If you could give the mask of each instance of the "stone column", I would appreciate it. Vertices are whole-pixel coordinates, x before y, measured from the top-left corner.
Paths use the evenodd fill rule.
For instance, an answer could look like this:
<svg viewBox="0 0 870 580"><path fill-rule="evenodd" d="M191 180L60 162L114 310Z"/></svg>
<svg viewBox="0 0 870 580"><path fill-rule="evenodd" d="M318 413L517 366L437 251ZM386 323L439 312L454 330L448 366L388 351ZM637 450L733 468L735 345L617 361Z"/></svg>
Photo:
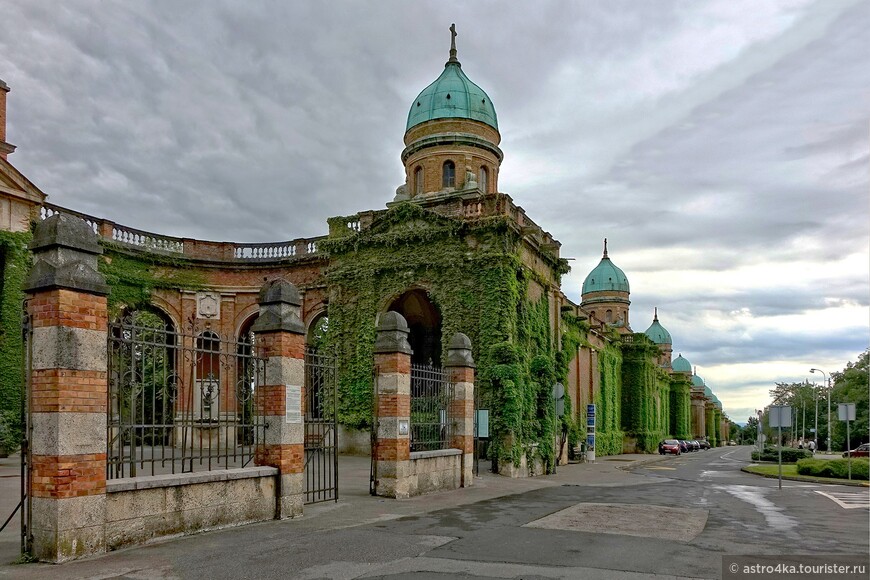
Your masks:
<svg viewBox="0 0 870 580"><path fill-rule="evenodd" d="M702 390L692 389L690 392L692 416L692 422L691 424L694 437L702 438L706 438L707 434L706 425L705 397Z"/></svg>
<svg viewBox="0 0 870 580"><path fill-rule="evenodd" d="M410 368L412 351L408 342L409 329L406 320L399 313L391 311L380 316L374 350L374 361L377 371L376 398L377 409L376 444L372 451L376 469L375 494L379 496L398 498L408 498L410 493Z"/></svg>
<svg viewBox="0 0 870 580"><path fill-rule="evenodd" d="M68 215L56 214L37 225L30 247L34 254L34 264L24 288L28 295L27 309L32 323L31 379L29 387L32 433L31 446L32 554L43 561L59 562L105 551L107 426L107 284L97 269L97 260L102 251L96 235L84 221Z"/></svg>
<svg viewBox="0 0 870 580"><path fill-rule="evenodd" d="M455 426L450 447L462 450L461 487L473 486L474 441L474 390L475 364L472 357L470 338L461 333L456 333L449 342L446 369L448 379L454 386L454 397L451 410Z"/></svg>
<svg viewBox="0 0 870 580"><path fill-rule="evenodd" d="M304 488L304 375L305 330L300 315L302 301L298 290L293 284L281 279L268 282L261 288L259 296L260 313L251 330L255 333L259 356L265 359L265 384L257 386L256 403L258 412L265 420L264 441L258 447L255 459L256 465L275 467L279 469L275 518L282 519L302 516Z"/></svg>

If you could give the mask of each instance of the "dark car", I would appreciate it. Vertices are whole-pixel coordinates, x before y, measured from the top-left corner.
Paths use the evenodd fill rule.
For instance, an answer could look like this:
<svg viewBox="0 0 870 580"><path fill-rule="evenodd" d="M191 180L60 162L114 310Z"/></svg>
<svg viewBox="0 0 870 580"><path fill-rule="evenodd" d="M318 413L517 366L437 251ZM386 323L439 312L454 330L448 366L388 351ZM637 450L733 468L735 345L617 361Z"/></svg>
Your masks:
<svg viewBox="0 0 870 580"><path fill-rule="evenodd" d="M706 440L701 439L696 441L699 445L701 450L707 450L711 448L710 444Z"/></svg>
<svg viewBox="0 0 870 580"><path fill-rule="evenodd" d="M842 457L870 457L870 443L866 443L859 446L853 450L844 452Z"/></svg>
<svg viewBox="0 0 870 580"><path fill-rule="evenodd" d="M688 443L692 445L694 451L698 451L702 448L701 447L698 441L693 440L689 440Z"/></svg>
<svg viewBox="0 0 870 580"><path fill-rule="evenodd" d="M663 455L666 454L680 455L681 451L680 445L679 441L672 439L664 440L659 444L659 453Z"/></svg>
<svg viewBox="0 0 870 580"><path fill-rule="evenodd" d="M687 453L693 450L689 444L686 440L678 440L680 447L682 453Z"/></svg>

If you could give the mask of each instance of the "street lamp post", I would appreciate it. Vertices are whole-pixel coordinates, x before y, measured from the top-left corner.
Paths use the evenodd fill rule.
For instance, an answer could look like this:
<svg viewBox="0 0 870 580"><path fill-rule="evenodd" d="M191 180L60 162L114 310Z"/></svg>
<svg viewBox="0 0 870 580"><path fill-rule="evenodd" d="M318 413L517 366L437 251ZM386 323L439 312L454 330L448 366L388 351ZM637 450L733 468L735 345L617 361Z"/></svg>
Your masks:
<svg viewBox="0 0 870 580"><path fill-rule="evenodd" d="M815 416L814 441L814 451L818 446L818 390L817 390L814 382L813 390L814 394L815 406Z"/></svg>
<svg viewBox="0 0 870 580"><path fill-rule="evenodd" d="M830 398L831 394L830 383L825 372L820 369L815 368L811 368L809 373L813 373L817 371L823 374L824 379L823 384L827 383L827 402L828 406L827 417L827 443L826 445L828 454L831 452L831 425L830 420L831 406L831 402Z"/></svg>

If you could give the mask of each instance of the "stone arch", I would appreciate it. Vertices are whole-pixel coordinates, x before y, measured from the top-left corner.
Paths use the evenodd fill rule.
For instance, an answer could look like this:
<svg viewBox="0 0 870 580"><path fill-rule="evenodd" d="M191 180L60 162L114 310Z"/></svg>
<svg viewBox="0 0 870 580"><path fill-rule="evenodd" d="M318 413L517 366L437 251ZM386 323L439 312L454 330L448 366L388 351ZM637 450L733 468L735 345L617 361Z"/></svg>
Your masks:
<svg viewBox="0 0 870 580"><path fill-rule="evenodd" d="M306 325L306 346L310 349L317 351L321 350L324 345L323 341L328 328L328 312L326 308L321 308L312 313Z"/></svg>
<svg viewBox="0 0 870 580"><path fill-rule="evenodd" d="M442 318L440 310L432 299L431 294L422 288L414 288L406 291L391 301L386 310L399 312L407 321L410 331L408 340L413 351L411 357L412 363L429 364L440 367L442 351L441 339L442 329Z"/></svg>
<svg viewBox="0 0 870 580"><path fill-rule="evenodd" d="M173 328L177 331L181 332L181 322L182 318L175 305L175 304L155 294L151 296L151 301L148 305L148 307L158 310L171 321Z"/></svg>
<svg viewBox="0 0 870 580"><path fill-rule="evenodd" d="M245 334L247 330L259 316L259 304L256 303L248 305L236 314L234 324L234 336L240 339Z"/></svg>

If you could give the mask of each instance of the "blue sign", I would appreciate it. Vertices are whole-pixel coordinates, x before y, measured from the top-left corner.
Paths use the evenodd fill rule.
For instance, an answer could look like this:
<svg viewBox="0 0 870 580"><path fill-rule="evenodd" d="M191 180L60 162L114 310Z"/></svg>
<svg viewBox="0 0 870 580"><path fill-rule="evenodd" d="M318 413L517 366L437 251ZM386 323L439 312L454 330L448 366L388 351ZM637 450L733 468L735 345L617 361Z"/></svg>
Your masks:
<svg viewBox="0 0 870 580"><path fill-rule="evenodd" d="M591 416L587 417L587 426L592 427L596 426L595 425L595 418L594 416Z"/></svg>
<svg viewBox="0 0 870 580"><path fill-rule="evenodd" d="M595 447L595 435L593 434L589 434L591 435L587 435L587 440L586 438L587 445L588 447L593 448Z"/></svg>
<svg viewBox="0 0 870 580"><path fill-rule="evenodd" d="M594 404L588 404L587 407L587 416L595 416L596 412Z"/></svg>
<svg viewBox="0 0 870 580"><path fill-rule="evenodd" d="M478 409L477 412L477 418L475 426L476 432L476 437L485 439L489 437L489 410Z"/></svg>

